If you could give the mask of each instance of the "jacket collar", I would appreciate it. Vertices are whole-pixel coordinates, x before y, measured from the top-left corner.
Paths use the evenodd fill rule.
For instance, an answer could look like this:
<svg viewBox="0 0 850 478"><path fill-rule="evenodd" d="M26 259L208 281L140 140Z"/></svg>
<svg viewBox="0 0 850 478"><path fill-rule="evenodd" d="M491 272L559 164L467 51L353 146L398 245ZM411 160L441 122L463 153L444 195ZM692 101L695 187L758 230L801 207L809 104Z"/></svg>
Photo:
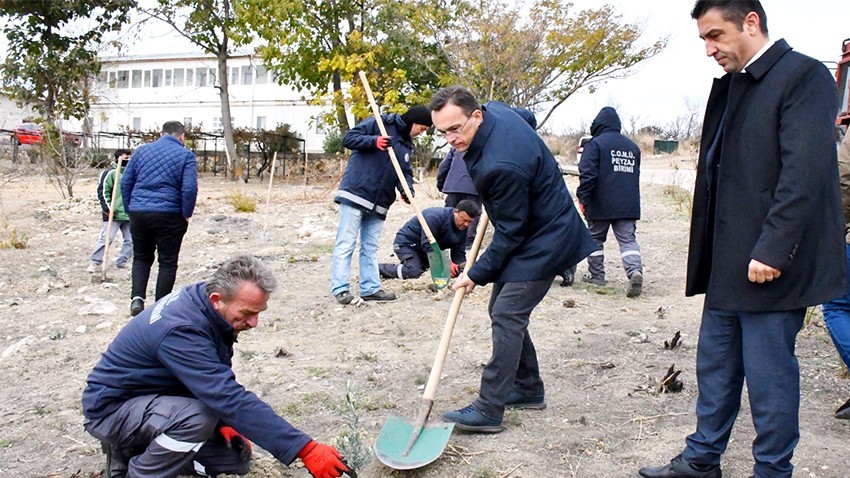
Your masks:
<svg viewBox="0 0 850 478"><path fill-rule="evenodd" d="M792 49L784 39L780 39L773 44L764 54L753 63L746 67L746 73L750 75L757 80L761 79L783 55Z"/></svg>
<svg viewBox="0 0 850 478"><path fill-rule="evenodd" d="M464 159L468 164L472 164L477 161L481 154L484 146L493 130L495 124L495 120L492 113L487 111L487 104L483 104L481 108L483 115L483 120L476 133L469 147L465 153Z"/></svg>

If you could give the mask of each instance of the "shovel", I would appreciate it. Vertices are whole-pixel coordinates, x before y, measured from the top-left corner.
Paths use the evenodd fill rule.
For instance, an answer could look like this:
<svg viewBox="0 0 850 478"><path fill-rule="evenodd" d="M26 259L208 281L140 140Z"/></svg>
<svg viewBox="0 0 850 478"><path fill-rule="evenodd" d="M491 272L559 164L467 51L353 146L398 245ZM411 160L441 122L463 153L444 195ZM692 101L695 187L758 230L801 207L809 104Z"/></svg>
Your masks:
<svg viewBox="0 0 850 478"><path fill-rule="evenodd" d="M267 240L267 233L268 219L270 207L270 199L276 163L277 151L275 151L273 157L270 168L270 177L267 195L266 206L264 218L262 231L260 235L260 239L264 241Z"/></svg>
<svg viewBox="0 0 850 478"><path fill-rule="evenodd" d="M109 248L113 238L111 235L111 226L114 216L116 197L116 193L120 182L121 166L122 160L119 158L117 162L111 195L110 210L107 223L105 243L101 274L92 276L91 281L92 283L97 284L113 281L106 276L106 272L108 267L108 256Z"/></svg>
<svg viewBox="0 0 850 478"><path fill-rule="evenodd" d="M418 468L433 462L441 455L453 430L454 424L442 422L431 424L427 423L434 401L443 365L445 361L459 309L466 292L466 287L456 290L443 330L441 339L416 419L412 422L393 416L388 417L375 444L376 455L382 463L392 468L402 470ZM466 269L471 268L478 254L488 222L487 212L482 212L475 239L468 258Z"/></svg>
<svg viewBox="0 0 850 478"><path fill-rule="evenodd" d="M415 212L431 248L427 255L432 278L437 289L442 289L447 286L451 277L451 262L440 249L425 219L416 203L401 169L393 148L387 148L392 163L406 196ZM366 92L373 114L382 135L388 136L378 108L364 72L360 71L359 76Z"/></svg>

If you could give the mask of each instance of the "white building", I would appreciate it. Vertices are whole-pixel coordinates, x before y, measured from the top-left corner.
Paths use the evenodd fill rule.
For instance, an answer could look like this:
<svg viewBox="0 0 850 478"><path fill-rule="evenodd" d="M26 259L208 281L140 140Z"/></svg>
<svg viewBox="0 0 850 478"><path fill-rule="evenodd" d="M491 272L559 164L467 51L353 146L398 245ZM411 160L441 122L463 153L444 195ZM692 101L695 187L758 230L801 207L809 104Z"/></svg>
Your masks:
<svg viewBox="0 0 850 478"><path fill-rule="evenodd" d="M216 58L210 55L186 54L161 54L102 58L103 65L99 81L95 82L94 95L89 119L93 132L118 132L129 128L139 131L146 131L161 127L164 122L171 120L181 121L187 126L200 126L203 132L222 132L221 108L218 85ZM258 59L249 54L239 54L228 59L228 86L233 127L264 129L272 130L279 124L289 124L293 132L306 141L307 151L311 153L322 152L325 133L318 120L323 111L322 107L309 105L302 93L290 87L279 85Z"/></svg>

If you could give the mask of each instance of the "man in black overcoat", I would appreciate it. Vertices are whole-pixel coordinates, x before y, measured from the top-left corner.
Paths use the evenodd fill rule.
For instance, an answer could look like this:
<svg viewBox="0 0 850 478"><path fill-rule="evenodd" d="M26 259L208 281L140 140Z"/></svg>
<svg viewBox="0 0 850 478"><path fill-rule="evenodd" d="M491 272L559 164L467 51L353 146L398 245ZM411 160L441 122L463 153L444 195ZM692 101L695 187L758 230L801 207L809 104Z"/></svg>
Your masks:
<svg viewBox="0 0 850 478"><path fill-rule="evenodd" d="M686 296L706 293L697 352L697 430L687 437L684 451L665 466L641 468L640 475L648 478L721 477L720 458L726 447L741 404L742 385L746 381L756 438L752 445L755 478L792 477L792 454L799 439L799 367L795 352L795 339L803 324L806 308L836 298L844 292L843 226L833 125L838 106L835 82L821 62L793 51L784 40L769 40L765 12L757 0L697 0L692 13L708 54L727 72L715 81L707 103L694 195L686 290Z"/></svg>

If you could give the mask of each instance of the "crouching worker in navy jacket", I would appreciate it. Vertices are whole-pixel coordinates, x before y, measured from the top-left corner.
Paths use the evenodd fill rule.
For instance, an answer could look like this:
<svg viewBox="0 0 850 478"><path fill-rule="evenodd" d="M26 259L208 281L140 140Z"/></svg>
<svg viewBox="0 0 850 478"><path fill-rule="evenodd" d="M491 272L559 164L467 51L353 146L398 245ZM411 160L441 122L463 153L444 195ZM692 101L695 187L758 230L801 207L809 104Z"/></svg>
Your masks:
<svg viewBox="0 0 850 478"><path fill-rule="evenodd" d="M423 210L422 214L441 250L450 250L452 277L456 277L466 261L465 246L467 235L466 231L480 214L480 207L473 200L464 199L459 202L456 208L448 207L434 207ZM429 267L427 255L432 249L419 221L414 215L398 232L394 241L393 249L401 264L379 264L380 273L382 278L414 279L420 277Z"/></svg>
<svg viewBox="0 0 850 478"><path fill-rule="evenodd" d="M269 296L276 287L276 280L269 269L253 256L240 256L225 262L208 281L189 285L171 294L136 316L120 331L89 376L82 398L85 429L102 443L107 458L106 477L175 477L181 474L212 476L223 474L246 474L250 466L252 440L288 466L298 457L313 476L339 477L344 473L355 476L336 449L314 441L275 413L272 408L237 382L231 367L233 347L239 333L257 326L259 314L266 309Z"/></svg>

